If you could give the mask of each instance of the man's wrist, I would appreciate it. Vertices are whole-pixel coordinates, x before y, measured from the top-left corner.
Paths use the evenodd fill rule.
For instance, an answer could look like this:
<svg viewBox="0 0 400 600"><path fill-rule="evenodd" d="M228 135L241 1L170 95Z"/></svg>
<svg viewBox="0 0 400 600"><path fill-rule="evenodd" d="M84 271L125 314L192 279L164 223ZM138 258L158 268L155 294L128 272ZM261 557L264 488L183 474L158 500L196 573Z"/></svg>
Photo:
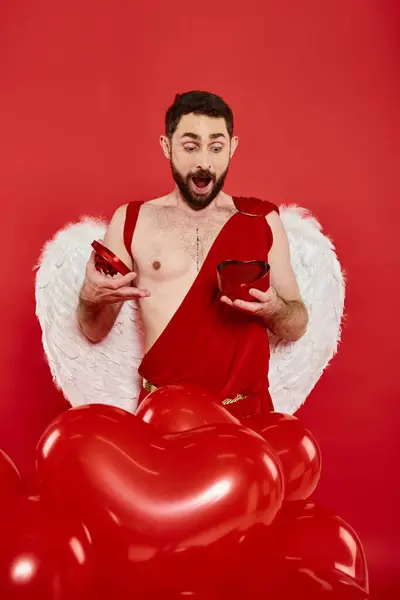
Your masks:
<svg viewBox="0 0 400 600"><path fill-rule="evenodd" d="M90 297L93 295L91 294L90 285L89 288L85 282L84 282L81 288L79 295L79 306L89 310L94 310L98 309L101 305Z"/></svg>
<svg viewBox="0 0 400 600"><path fill-rule="evenodd" d="M266 306L264 308L261 315L266 323L270 322L278 318L282 318L288 311L288 307L285 301L275 292L275 297L273 301Z"/></svg>
<svg viewBox="0 0 400 600"><path fill-rule="evenodd" d="M286 301L280 298L275 309L265 315L264 322L268 329L279 338L289 341L296 341L306 333L308 321L308 315L307 310L302 301L294 300Z"/></svg>

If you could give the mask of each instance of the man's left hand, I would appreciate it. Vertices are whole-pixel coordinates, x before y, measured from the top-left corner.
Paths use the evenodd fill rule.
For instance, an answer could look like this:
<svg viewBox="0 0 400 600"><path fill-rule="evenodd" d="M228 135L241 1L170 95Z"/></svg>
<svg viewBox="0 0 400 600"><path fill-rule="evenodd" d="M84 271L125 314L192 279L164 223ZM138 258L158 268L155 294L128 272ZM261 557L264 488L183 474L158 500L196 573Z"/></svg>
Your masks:
<svg viewBox="0 0 400 600"><path fill-rule="evenodd" d="M249 294L255 298L254 302L252 301L235 300L233 301L226 296L221 296L221 301L239 310L257 315L265 319L273 316L278 313L281 307L282 301L279 297L274 288L271 285L265 293L254 288L249 289Z"/></svg>

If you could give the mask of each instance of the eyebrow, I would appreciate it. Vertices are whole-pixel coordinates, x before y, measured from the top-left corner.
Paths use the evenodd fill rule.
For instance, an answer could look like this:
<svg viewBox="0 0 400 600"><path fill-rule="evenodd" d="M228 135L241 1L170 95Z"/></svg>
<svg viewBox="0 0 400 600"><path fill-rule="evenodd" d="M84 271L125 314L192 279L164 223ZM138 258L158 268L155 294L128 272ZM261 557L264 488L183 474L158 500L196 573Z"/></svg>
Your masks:
<svg viewBox="0 0 400 600"><path fill-rule="evenodd" d="M200 141L201 137L197 134L191 132L187 132L181 135L181 139L185 137L188 137L197 141ZM217 139L221 137L226 138L226 135L223 133L212 133L214 134L210 134L209 139L213 140Z"/></svg>

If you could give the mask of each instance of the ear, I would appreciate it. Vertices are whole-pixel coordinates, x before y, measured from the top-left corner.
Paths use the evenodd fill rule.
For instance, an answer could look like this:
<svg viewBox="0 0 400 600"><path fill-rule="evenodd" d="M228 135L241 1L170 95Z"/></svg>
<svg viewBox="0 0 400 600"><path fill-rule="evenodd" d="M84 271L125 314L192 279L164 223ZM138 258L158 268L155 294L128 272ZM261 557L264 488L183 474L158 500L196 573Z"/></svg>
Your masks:
<svg viewBox="0 0 400 600"><path fill-rule="evenodd" d="M235 137L232 137L230 147L230 158L232 158L236 150L239 143L239 139L237 136L233 136Z"/></svg>
<svg viewBox="0 0 400 600"><path fill-rule="evenodd" d="M171 156L171 148L170 141L168 137L164 135L160 135L160 144L163 151L165 157L169 160L170 160Z"/></svg>

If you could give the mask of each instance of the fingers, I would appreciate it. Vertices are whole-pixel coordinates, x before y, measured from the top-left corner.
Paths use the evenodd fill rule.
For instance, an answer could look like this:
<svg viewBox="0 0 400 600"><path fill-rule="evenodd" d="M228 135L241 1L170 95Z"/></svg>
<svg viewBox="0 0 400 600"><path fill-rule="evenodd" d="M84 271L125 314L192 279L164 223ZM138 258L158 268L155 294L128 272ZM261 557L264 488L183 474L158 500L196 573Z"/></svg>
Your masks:
<svg viewBox="0 0 400 600"><path fill-rule="evenodd" d="M104 277L104 274L99 271L96 267L95 257L96 255L95 251L93 250L87 263L86 268L86 276L90 278L91 280L96 279L100 276L100 277Z"/></svg>
<svg viewBox="0 0 400 600"><path fill-rule="evenodd" d="M225 296L221 296L220 301L230 306L243 311L251 313L256 313L260 311L261 307L259 302L249 302L237 299L233 301Z"/></svg>
<svg viewBox="0 0 400 600"><path fill-rule="evenodd" d="M226 296L221 296L220 301L230 306L233 306L233 303L231 299L230 299Z"/></svg>
<svg viewBox="0 0 400 600"><path fill-rule="evenodd" d="M249 302L238 299L233 302L233 307L234 307L239 309L253 314L259 312L261 308L259 302Z"/></svg>
<svg viewBox="0 0 400 600"><path fill-rule="evenodd" d="M122 288L118 289L118 295L120 296L121 300L128 300L133 299L150 297L150 295L151 295L149 291L145 289L136 288L132 287L125 287L127 288Z"/></svg>
<svg viewBox="0 0 400 600"><path fill-rule="evenodd" d="M131 285L131 284L137 276L136 272L131 272L126 275L117 274L116 276L105 274L96 268L95 259L96 252L94 250L90 256L87 266L86 270L88 275L99 283L101 282L102 285L106 284L107 287L114 290Z"/></svg>
<svg viewBox="0 0 400 600"><path fill-rule="evenodd" d="M249 291L249 294L258 300L258 301L263 303L268 301L268 300L270 296L269 290L268 289L265 293L255 288L251 288Z"/></svg>
<svg viewBox="0 0 400 600"><path fill-rule="evenodd" d="M92 251L89 258L88 265L92 265L94 268L95 264L95 257L96 253L95 250L92 250Z"/></svg>
<svg viewBox="0 0 400 600"><path fill-rule="evenodd" d="M120 275L114 278L111 278L108 284L111 288L117 290L124 287L130 286L134 280L137 276L136 272L131 272L124 276Z"/></svg>

